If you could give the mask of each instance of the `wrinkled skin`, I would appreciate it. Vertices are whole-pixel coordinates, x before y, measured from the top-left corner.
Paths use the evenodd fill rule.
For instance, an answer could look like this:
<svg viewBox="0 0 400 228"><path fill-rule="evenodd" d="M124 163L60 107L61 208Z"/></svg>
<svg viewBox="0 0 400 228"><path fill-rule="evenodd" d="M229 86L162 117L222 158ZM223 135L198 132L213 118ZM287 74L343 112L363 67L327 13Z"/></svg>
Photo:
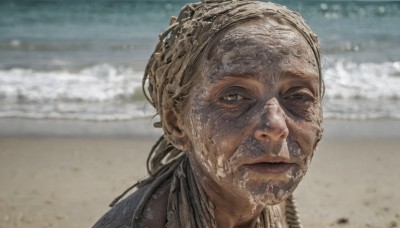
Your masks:
<svg viewBox="0 0 400 228"><path fill-rule="evenodd" d="M319 75L317 64L313 52L301 34L291 26L269 19L244 22L221 33L214 41L209 53L202 56L199 60L196 75L199 79L198 84L192 89L186 112L181 122L176 121L187 139L189 159L195 173L211 201L215 204L215 214L218 227L245 227L254 226L255 221L265 204L272 205L282 202L292 193L306 172L316 147L322 135L322 112L320 100Z"/></svg>

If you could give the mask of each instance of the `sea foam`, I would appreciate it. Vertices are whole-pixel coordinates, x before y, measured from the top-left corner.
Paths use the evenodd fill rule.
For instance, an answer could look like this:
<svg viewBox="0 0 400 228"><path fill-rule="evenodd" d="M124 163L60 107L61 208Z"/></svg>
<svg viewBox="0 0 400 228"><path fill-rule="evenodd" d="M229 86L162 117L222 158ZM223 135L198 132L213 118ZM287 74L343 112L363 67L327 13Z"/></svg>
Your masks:
<svg viewBox="0 0 400 228"><path fill-rule="evenodd" d="M135 71L131 67L114 66L110 64L100 64L77 70L40 71L29 69L16 68L5 70L0 70L0 117L47 118L95 120L125 120L155 115L155 111L146 101L141 89L143 72ZM356 119L370 119L385 118L400 119L400 62L366 63L357 63L341 60L326 64L323 70L325 85L325 95L323 99L324 113L326 118Z"/></svg>

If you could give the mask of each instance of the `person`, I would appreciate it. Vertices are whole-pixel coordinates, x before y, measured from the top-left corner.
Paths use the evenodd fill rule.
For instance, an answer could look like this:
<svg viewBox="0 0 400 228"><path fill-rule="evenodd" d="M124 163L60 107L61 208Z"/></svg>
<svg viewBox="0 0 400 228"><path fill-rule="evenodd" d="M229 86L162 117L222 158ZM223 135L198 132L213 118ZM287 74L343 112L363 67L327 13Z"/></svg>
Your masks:
<svg viewBox="0 0 400 228"><path fill-rule="evenodd" d="M143 87L148 99L158 112L161 121L154 126L163 128L164 134L153 147L147 161L149 177L135 184L122 195L136 187L135 192L114 206L93 227L302 227L299 218L292 194L306 172L323 131L321 101L323 89L320 61L319 43L317 37L299 14L277 4L248 0L215 0L185 5L178 18L172 18L170 27L163 33L148 63L144 74Z"/></svg>

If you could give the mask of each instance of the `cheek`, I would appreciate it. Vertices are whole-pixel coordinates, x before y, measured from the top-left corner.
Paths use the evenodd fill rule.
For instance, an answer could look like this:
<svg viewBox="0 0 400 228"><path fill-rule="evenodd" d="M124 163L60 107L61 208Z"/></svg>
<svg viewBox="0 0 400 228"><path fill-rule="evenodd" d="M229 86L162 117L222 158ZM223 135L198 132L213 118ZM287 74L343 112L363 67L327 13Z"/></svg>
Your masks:
<svg viewBox="0 0 400 228"><path fill-rule="evenodd" d="M318 143L321 140L324 128L323 127L323 112L320 103L319 103L315 105L315 111L313 114L313 116L310 128L312 129L312 134L310 134L310 141L313 141L312 149L315 150Z"/></svg>
<svg viewBox="0 0 400 228"><path fill-rule="evenodd" d="M216 175L216 179L223 178L227 176L231 169L227 166L227 162L236 150L242 141L242 137L246 123L242 123L236 119L225 116L229 113L224 110L216 109L213 104L203 104L198 100L193 100L195 105L192 106L192 110L189 116L191 129L191 138L193 151L199 161L201 159L202 164L200 164L206 168L208 172L212 171Z"/></svg>
<svg viewBox="0 0 400 228"><path fill-rule="evenodd" d="M211 103L206 103L202 104L199 102L196 103L199 104L193 107L191 115L194 116L193 121L197 128L198 134L202 139L204 144L215 149L218 149L217 154L224 154L231 149L235 149L236 141L241 138L244 132L245 127L248 126L248 122L241 121L242 118L237 116L233 117L230 115L234 115L235 111L222 109Z"/></svg>
<svg viewBox="0 0 400 228"><path fill-rule="evenodd" d="M301 121L289 120L290 131L292 132L293 137L303 152L308 163L310 161L316 148L316 147L322 136L323 131L322 118L322 110L320 106L321 105L317 105L307 121Z"/></svg>

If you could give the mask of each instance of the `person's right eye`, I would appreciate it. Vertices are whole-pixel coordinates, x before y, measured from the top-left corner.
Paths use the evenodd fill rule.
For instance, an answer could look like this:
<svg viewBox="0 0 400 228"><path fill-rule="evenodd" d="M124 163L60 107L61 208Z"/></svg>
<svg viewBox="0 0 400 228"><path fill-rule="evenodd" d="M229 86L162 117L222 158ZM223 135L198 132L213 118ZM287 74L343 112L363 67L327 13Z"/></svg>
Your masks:
<svg viewBox="0 0 400 228"><path fill-rule="evenodd" d="M245 100L244 99L244 97L238 94L230 94L228 95L227 95L221 98L225 101L230 102Z"/></svg>
<svg viewBox="0 0 400 228"><path fill-rule="evenodd" d="M221 104L233 105L237 105L242 103L243 102L249 101L253 99L252 98L251 94L246 88L234 86L235 87L225 88L227 89L221 91L218 97L219 97L219 102L223 103Z"/></svg>

